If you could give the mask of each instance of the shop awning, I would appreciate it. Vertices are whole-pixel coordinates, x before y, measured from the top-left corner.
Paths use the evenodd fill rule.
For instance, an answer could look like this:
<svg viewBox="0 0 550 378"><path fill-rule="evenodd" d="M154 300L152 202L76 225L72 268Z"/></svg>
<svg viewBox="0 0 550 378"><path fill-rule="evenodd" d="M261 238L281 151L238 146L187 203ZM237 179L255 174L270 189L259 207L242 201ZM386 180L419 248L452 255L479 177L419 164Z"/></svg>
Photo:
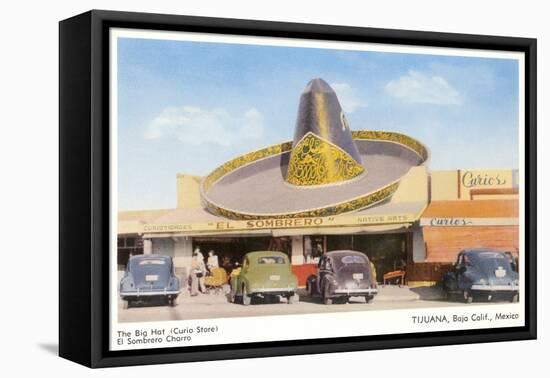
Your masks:
<svg viewBox="0 0 550 378"><path fill-rule="evenodd" d="M517 200L461 200L457 201L433 201L426 209L420 219L426 250L426 262L453 263L460 250L467 248L492 248L504 251L509 251L514 254L518 253L519 235L519 204Z"/></svg>
<svg viewBox="0 0 550 378"><path fill-rule="evenodd" d="M237 221L216 216L200 208L190 209L177 209L164 214L153 221L144 223L140 233L152 237L162 237L230 235L264 235L283 236L309 234L328 234L381 232L405 228L417 220L426 206L425 202L402 202L398 203L388 202L364 210L330 217L274 219L264 219Z"/></svg>
<svg viewBox="0 0 550 378"><path fill-rule="evenodd" d="M397 224L383 225L376 225L352 227L330 227L306 229L290 229L272 230L272 236L277 237L283 236L306 235L329 235L352 234L364 234L388 232L403 231L410 227L410 223L395 223Z"/></svg>
<svg viewBox="0 0 550 378"><path fill-rule="evenodd" d="M422 226L453 225L453 219L458 226L461 220L468 225L499 225L499 222L504 222L504 225L510 225L510 221L517 222L519 214L519 202L515 199L508 199L506 200L465 200L443 201L432 201L427 207L423 213L420 220Z"/></svg>

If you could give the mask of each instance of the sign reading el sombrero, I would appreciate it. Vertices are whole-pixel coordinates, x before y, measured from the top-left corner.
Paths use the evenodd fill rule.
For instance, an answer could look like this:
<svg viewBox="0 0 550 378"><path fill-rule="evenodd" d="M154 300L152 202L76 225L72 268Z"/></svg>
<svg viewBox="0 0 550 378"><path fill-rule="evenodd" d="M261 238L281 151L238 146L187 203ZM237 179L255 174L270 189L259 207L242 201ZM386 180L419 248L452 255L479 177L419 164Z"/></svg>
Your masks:
<svg viewBox="0 0 550 378"><path fill-rule="evenodd" d="M212 222L182 223L152 224L144 224L142 227L142 233L181 232L181 233L192 232L225 231L231 231L273 229L317 228L326 227L339 227L369 225L388 225L402 223L411 223L415 221L417 217L412 213L405 213L401 214L380 214L353 216L324 217L302 218L291 218L283 219L279 218L238 221L231 220Z"/></svg>
<svg viewBox="0 0 550 378"><path fill-rule="evenodd" d="M216 169L201 182L201 197L206 209L215 214L229 219L242 220L326 217L355 211L372 206L390 198L397 189L401 178L413 167L424 164L428 158L427 149L421 142L403 134L371 130L351 131L335 93L327 83L320 79L313 79L306 87L301 96L293 143L287 142L269 147L234 158Z"/></svg>

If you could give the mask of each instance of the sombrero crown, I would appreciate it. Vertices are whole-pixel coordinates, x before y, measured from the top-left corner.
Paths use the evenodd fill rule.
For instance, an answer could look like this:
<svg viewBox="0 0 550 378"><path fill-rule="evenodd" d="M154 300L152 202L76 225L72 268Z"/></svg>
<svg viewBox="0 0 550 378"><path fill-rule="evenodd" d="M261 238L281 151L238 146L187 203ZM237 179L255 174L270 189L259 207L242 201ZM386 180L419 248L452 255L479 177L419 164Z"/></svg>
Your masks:
<svg viewBox="0 0 550 378"><path fill-rule="evenodd" d="M303 186L330 184L341 182L355 178L365 172L361 162L361 157L353 140L350 129L335 92L324 80L317 78L310 81L301 95L292 149L286 175L286 182L294 185Z"/></svg>

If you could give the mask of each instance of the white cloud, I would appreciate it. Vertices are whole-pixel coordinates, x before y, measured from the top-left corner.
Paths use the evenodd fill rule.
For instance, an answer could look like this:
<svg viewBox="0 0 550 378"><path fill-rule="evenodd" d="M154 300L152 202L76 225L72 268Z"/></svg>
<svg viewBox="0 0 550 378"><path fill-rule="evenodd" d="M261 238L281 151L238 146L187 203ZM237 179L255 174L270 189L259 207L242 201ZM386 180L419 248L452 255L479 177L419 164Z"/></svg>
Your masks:
<svg viewBox="0 0 550 378"><path fill-rule="evenodd" d="M165 137L175 137L184 144L197 146L208 143L227 146L241 142L258 139L262 137L264 129L262 114L253 107L242 114L236 116L221 108L211 109L205 109L194 106L184 106L180 107L167 107L149 123L144 134L144 139L157 139Z"/></svg>
<svg viewBox="0 0 550 378"><path fill-rule="evenodd" d="M462 95L447 82L443 77L436 75L431 75L414 70L410 70L406 75L400 77L399 79L388 82L385 87L385 92L391 96L395 97L407 103L419 103L448 105L460 105L463 101Z"/></svg>
<svg viewBox="0 0 550 378"><path fill-rule="evenodd" d="M358 108L367 106L367 102L361 99L357 94L354 88L353 88L347 83L332 83L331 86L336 93L340 103L343 109L346 113L352 113Z"/></svg>

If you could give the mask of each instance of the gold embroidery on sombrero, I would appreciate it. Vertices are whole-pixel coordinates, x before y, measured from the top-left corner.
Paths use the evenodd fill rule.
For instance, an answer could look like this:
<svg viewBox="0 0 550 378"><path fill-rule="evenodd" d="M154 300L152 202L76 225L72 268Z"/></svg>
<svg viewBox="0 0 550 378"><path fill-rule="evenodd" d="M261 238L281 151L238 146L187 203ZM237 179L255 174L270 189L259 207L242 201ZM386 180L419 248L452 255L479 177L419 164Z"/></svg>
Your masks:
<svg viewBox="0 0 550 378"><path fill-rule="evenodd" d="M428 157L428 152L425 146L421 143L415 139L404 134L399 133L395 132L379 131L367 130L360 130L356 131L352 131L352 136L354 139L367 140L374 140L395 142L408 147L414 151L425 161Z"/></svg>
<svg viewBox="0 0 550 378"><path fill-rule="evenodd" d="M238 157L227 162L217 168L204 179L203 184L203 190L208 190L213 183L226 174L240 167L266 157L268 157L291 150L292 142L285 142L285 143L274 145L255 151L246 154Z"/></svg>
<svg viewBox="0 0 550 378"><path fill-rule="evenodd" d="M290 141L284 143L270 146L257 151L254 151L238 157L227 162L217 168L206 177L203 181L203 191L207 191L213 183L226 174L240 167L253 162L259 159L290 151L293 143ZM375 140L396 142L410 148L425 160L428 158L428 152L424 145L418 141L406 135L394 132L363 130L358 131L352 131L352 135L354 139L367 140Z"/></svg>
<svg viewBox="0 0 550 378"><path fill-rule="evenodd" d="M286 182L300 186L320 185L340 182L354 178L364 172L364 167L358 163L346 152L325 140L321 139L312 133L308 133L292 150L288 167Z"/></svg>
<svg viewBox="0 0 550 378"><path fill-rule="evenodd" d="M381 189L357 198L324 207L292 213L263 215L259 214L249 214L224 208L212 202L206 194L211 185L229 173L240 167L261 159L290 151L292 147L292 141L270 146L260 150L251 152L231 160L220 166L203 179L201 184L202 200L207 209L213 213L231 219L242 220L276 218L297 218L335 215L358 210L371 206L391 196L397 189L399 182L395 182ZM406 135L394 132L362 130L352 132L353 139L364 140L385 141L397 143L406 146L417 153L424 163L428 159L429 153L426 147L420 142Z"/></svg>

